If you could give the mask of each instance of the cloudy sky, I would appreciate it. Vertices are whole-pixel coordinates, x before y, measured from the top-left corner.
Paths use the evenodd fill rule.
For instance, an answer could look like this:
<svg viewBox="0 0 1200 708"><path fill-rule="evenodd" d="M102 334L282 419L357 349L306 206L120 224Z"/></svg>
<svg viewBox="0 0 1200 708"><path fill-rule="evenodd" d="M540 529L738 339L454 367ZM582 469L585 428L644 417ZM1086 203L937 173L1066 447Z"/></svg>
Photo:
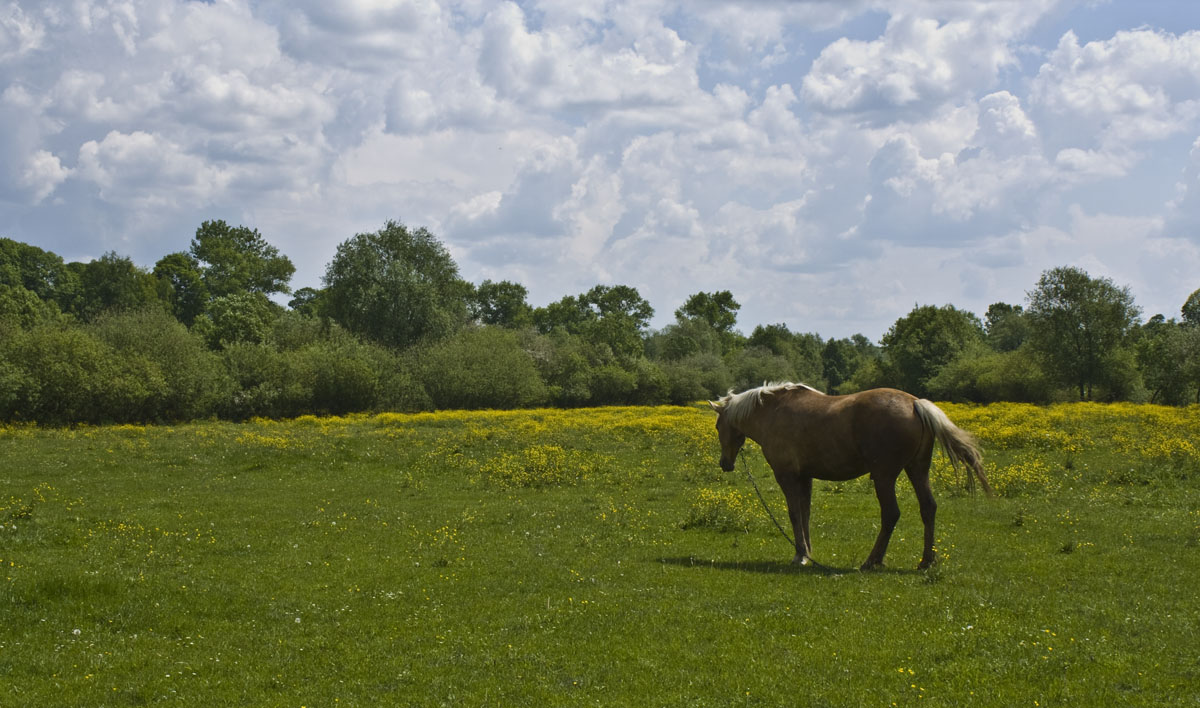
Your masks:
<svg viewBox="0 0 1200 708"><path fill-rule="evenodd" d="M200 221L218 218L256 228L298 266L292 287L317 286L339 242L393 220L428 228L446 243L468 281L511 279L527 286L535 306L603 284L632 284L653 304L661 327L690 293L730 289L741 304L740 329L777 322L830 337L862 332L875 340L916 304L950 304L982 314L991 302L1022 303L1044 269L1071 264L1129 287L1145 313L1174 315L1200 279L1200 3L1189 0L531 0L517 3L488 0L0 0L0 234L83 261L113 250L147 267L169 252L186 249Z"/></svg>

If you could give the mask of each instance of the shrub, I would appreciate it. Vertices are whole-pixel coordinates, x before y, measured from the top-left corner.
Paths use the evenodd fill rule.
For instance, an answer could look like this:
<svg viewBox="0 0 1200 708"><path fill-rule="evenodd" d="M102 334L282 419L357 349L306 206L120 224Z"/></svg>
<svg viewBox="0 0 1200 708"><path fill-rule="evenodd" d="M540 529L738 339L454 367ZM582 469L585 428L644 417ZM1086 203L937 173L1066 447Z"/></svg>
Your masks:
<svg viewBox="0 0 1200 708"><path fill-rule="evenodd" d="M51 325L41 325L5 338L4 355L7 366L0 369L0 401L6 405L4 417L58 425L78 422L99 423L137 421L146 415L147 403L165 387L162 371L144 356L121 356L95 335L80 328Z"/></svg>
<svg viewBox="0 0 1200 708"><path fill-rule="evenodd" d="M168 313L158 308L102 316L88 328L120 356L132 360L144 357L162 377L161 386L156 387L143 412L142 420L191 420L214 415L223 401L230 396L233 384L218 355L208 349L200 337L191 333Z"/></svg>
<svg viewBox="0 0 1200 708"><path fill-rule="evenodd" d="M223 362L234 385L230 395L219 409L222 416L236 420L243 420L253 417L287 417L300 415L309 409L312 397L311 369L302 366L302 357L280 351L269 345L244 342L233 342L228 345L222 354Z"/></svg>
<svg viewBox="0 0 1200 708"><path fill-rule="evenodd" d="M677 361L661 363L666 385L666 394L668 402L678 405L684 405L701 400L718 398L726 393L733 385L733 378L720 357L713 354L699 354Z"/></svg>
<svg viewBox="0 0 1200 708"><path fill-rule="evenodd" d="M434 407L466 409L526 407L545 403L548 393L529 354L523 350L517 336L513 332L497 327L485 326L464 329L456 335L418 350L412 358L418 378Z"/></svg>
<svg viewBox="0 0 1200 708"><path fill-rule="evenodd" d="M764 347L748 347L735 356L730 363L734 380L734 389L743 390L761 385L766 382L796 381L797 377L794 368L787 358L773 353Z"/></svg>
<svg viewBox="0 0 1200 708"><path fill-rule="evenodd" d="M997 353L981 346L968 351L942 368L928 383L929 395L938 400L984 402L1008 401L1040 403L1049 401L1052 395L1050 382L1037 362L1025 349Z"/></svg>

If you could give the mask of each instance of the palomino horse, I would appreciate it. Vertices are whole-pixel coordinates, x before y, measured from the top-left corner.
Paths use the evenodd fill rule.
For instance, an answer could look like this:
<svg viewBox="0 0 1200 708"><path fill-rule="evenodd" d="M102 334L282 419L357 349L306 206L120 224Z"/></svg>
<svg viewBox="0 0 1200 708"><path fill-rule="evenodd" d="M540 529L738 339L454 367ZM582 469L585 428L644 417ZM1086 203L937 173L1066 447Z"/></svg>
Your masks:
<svg viewBox="0 0 1200 708"><path fill-rule="evenodd" d="M956 470L960 461L977 476L986 493L992 494L981 464L981 453L970 435L954 425L935 404L895 389L875 389L844 396L828 396L804 384L772 384L723 397L710 405L718 414L716 426L722 450L720 466L730 472L747 437L757 442L784 493L795 538L797 552L793 563L811 563L809 520L813 479L843 481L870 474L881 509L881 529L862 570L882 565L889 541L900 514L894 485L902 469L906 472L915 490L924 527L924 550L918 568L927 568L934 563L934 522L936 507L928 474L935 440L940 444Z"/></svg>

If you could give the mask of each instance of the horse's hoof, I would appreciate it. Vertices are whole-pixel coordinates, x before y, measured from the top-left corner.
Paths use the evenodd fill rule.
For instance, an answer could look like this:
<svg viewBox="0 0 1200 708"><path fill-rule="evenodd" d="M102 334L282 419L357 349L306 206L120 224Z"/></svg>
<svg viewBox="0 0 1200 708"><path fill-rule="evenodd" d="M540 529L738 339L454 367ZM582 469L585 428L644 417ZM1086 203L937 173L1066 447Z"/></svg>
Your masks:
<svg viewBox="0 0 1200 708"><path fill-rule="evenodd" d="M928 569L934 565L937 559L924 559L918 564L917 568L920 570L924 570Z"/></svg>
<svg viewBox="0 0 1200 708"><path fill-rule="evenodd" d="M879 561L868 560L860 566L860 571L869 571L884 567L883 566L883 562Z"/></svg>
<svg viewBox="0 0 1200 708"><path fill-rule="evenodd" d="M796 565L805 566L809 565L813 563L812 559L805 555L796 554L792 560L792 564Z"/></svg>

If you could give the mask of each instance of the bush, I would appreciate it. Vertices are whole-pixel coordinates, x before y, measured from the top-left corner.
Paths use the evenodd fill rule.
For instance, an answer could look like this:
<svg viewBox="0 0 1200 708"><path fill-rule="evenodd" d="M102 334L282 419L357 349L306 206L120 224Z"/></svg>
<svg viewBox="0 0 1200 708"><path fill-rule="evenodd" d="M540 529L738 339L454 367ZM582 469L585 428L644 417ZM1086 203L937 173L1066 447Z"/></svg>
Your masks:
<svg viewBox="0 0 1200 708"><path fill-rule="evenodd" d="M1000 401L1039 403L1048 402L1052 395L1052 386L1042 369L1026 349L998 353L980 346L969 350L942 368L928 383L929 395L939 400L985 403Z"/></svg>
<svg viewBox="0 0 1200 708"><path fill-rule="evenodd" d="M57 425L80 422L95 423L138 421L146 414L147 404L166 387L161 370L144 356L121 356L95 335L80 328L42 325L26 331L17 331L5 339L3 347L5 366L0 368L0 401L5 407L3 418Z"/></svg>
<svg viewBox="0 0 1200 708"><path fill-rule="evenodd" d="M628 371L614 363L609 363L592 370L589 383L590 395L589 403L596 405L610 405L626 403L630 402L637 387L637 375L633 372Z"/></svg>
<svg viewBox="0 0 1200 708"><path fill-rule="evenodd" d="M191 333L168 313L158 308L149 308L143 310L102 316L88 328L102 341L109 345L120 357L133 360L143 356L163 380L147 403L139 420L192 420L213 415L231 394L233 383L222 364L219 356L207 349L202 338Z"/></svg>
<svg viewBox="0 0 1200 708"><path fill-rule="evenodd" d="M734 388L739 391L759 386L766 382L796 381L797 377L794 367L785 357L773 353L764 347L748 347L735 356L730 363L734 380Z"/></svg>
<svg viewBox="0 0 1200 708"><path fill-rule="evenodd" d="M678 405L684 405L701 400L712 400L724 395L733 385L733 378L720 357L713 354L699 354L674 362L665 362L661 364L667 388L666 393L668 402Z"/></svg>
<svg viewBox="0 0 1200 708"><path fill-rule="evenodd" d="M418 379L423 386L435 408L477 409L482 408L517 408L544 404L548 398L548 392L530 355L523 350L516 333L497 327L485 326L464 329L454 336L417 350L412 358Z"/></svg>
<svg viewBox="0 0 1200 708"><path fill-rule="evenodd" d="M222 354L223 362L234 385L231 394L219 409L222 417L243 420L253 417L290 417L299 415L309 410L312 398L311 368L303 366L303 358L292 353L281 352L270 345L245 342L233 342L228 345Z"/></svg>

